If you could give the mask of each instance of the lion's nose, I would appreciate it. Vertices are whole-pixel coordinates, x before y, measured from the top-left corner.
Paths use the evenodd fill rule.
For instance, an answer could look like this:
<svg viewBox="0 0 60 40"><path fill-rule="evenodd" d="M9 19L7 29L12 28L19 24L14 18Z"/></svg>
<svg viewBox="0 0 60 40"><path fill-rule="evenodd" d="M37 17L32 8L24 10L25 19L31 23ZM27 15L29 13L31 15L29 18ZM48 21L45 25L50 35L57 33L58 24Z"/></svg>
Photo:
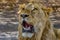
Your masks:
<svg viewBox="0 0 60 40"><path fill-rule="evenodd" d="M21 14L21 17L25 18L29 16L30 15L25 14Z"/></svg>

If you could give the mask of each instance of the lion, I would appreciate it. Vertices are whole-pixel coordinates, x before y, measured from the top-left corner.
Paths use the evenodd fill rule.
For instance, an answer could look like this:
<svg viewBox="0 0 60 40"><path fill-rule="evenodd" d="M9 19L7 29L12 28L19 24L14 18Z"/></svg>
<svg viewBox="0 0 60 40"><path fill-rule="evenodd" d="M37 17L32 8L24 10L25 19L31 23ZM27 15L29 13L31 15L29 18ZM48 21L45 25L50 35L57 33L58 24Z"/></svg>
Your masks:
<svg viewBox="0 0 60 40"><path fill-rule="evenodd" d="M53 27L49 18L49 14L51 13L45 11L45 8L41 8L43 7L39 4L34 2L30 2L26 4L20 4L18 14L19 14L18 18L19 16L18 20L19 18L19 25L18 29L19 33L19 40L56 40L56 37L54 32Z"/></svg>

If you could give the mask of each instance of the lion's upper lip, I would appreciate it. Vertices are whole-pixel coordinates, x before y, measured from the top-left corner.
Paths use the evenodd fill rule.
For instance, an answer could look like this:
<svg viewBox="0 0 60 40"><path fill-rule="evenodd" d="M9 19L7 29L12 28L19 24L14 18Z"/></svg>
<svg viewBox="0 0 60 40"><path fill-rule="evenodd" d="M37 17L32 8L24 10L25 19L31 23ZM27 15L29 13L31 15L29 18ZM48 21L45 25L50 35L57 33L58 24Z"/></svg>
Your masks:
<svg viewBox="0 0 60 40"><path fill-rule="evenodd" d="M25 21L22 22L23 27L28 28L28 27L32 27L33 26Z"/></svg>

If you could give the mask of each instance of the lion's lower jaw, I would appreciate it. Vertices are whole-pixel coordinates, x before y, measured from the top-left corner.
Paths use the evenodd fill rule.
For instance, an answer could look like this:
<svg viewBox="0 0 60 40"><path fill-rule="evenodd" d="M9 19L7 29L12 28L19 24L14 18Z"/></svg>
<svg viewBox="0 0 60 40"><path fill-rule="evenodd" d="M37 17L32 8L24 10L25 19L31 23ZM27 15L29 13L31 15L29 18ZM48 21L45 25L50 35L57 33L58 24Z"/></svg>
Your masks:
<svg viewBox="0 0 60 40"><path fill-rule="evenodd" d="M31 37L35 34L33 33L22 33L22 37L27 38L33 38Z"/></svg>

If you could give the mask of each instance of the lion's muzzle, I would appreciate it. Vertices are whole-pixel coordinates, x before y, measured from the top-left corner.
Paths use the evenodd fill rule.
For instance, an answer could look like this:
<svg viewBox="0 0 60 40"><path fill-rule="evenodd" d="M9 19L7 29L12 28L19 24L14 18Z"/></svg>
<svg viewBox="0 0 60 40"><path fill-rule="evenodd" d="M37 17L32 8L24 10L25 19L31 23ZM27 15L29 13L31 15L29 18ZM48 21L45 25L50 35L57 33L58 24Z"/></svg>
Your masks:
<svg viewBox="0 0 60 40"><path fill-rule="evenodd" d="M21 14L21 17L24 18L28 17L30 15L25 14Z"/></svg>

